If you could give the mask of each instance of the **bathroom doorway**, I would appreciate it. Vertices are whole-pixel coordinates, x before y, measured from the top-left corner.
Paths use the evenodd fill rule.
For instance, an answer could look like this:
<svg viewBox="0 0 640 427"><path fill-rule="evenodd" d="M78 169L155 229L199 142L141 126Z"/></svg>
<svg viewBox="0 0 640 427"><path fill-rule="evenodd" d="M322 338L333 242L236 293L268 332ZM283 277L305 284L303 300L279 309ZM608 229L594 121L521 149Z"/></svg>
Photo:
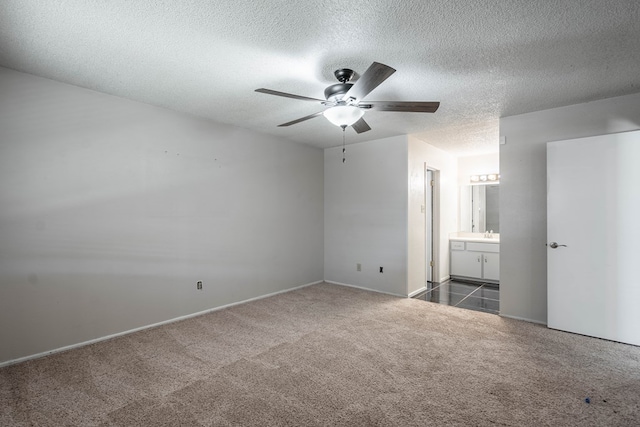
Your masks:
<svg viewBox="0 0 640 427"><path fill-rule="evenodd" d="M439 197L438 188L438 184L439 174L437 170L429 168L425 163L425 199L424 203L425 221L425 262L426 268L425 287L430 290L430 284L436 281L439 273L437 268L438 264L439 232L438 197Z"/></svg>

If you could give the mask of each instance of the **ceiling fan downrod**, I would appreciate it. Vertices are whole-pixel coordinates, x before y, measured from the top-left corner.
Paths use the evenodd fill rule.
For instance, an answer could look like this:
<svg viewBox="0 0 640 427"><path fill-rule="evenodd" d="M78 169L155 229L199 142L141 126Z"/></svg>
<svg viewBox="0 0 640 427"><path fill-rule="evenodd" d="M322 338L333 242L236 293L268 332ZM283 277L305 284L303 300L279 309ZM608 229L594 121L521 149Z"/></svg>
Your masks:
<svg viewBox="0 0 640 427"><path fill-rule="evenodd" d="M334 75L339 82L342 83L346 83L352 79L355 73L353 70L345 68L341 69L339 69L335 71L334 70Z"/></svg>

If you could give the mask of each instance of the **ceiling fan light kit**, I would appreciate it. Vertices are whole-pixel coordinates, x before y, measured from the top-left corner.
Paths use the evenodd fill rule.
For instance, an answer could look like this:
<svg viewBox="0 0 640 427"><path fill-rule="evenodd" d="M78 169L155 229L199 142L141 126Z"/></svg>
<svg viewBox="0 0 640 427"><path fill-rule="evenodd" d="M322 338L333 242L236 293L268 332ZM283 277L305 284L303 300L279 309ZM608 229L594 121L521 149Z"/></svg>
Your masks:
<svg viewBox="0 0 640 427"><path fill-rule="evenodd" d="M333 124L340 127L347 127L352 125L360 119L364 115L364 111L356 106L348 105L339 105L326 109L323 113L326 118Z"/></svg>
<svg viewBox="0 0 640 427"><path fill-rule="evenodd" d="M307 101L319 102L329 108L321 111L277 126L284 127L296 124L323 115L333 124L344 129L350 125L358 133L362 133L371 129L363 118L364 110L371 109L384 111L433 113L439 108L439 102L374 101L362 102L366 96L397 70L385 65L374 61L355 83L348 83L356 72L346 68L335 70L334 75L340 83L331 85L325 89L324 93L326 100L317 99L263 88L256 89L257 92Z"/></svg>

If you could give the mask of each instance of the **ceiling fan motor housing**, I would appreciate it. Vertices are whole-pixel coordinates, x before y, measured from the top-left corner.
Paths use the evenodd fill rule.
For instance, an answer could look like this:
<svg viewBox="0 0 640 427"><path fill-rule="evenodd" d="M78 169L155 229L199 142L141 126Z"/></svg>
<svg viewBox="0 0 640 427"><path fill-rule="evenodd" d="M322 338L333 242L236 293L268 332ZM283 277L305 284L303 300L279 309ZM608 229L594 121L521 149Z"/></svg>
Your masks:
<svg viewBox="0 0 640 427"><path fill-rule="evenodd" d="M329 101L337 102L337 101L341 100L343 95L353 86L353 83L348 83L353 77L355 73L352 69L342 68L334 71L334 75L340 83L332 85L326 88L324 92L325 98Z"/></svg>
<svg viewBox="0 0 640 427"><path fill-rule="evenodd" d="M327 87L324 92L325 97L328 101L332 101L336 102L342 99L342 96L349 91L349 90L353 85L353 83L338 83Z"/></svg>

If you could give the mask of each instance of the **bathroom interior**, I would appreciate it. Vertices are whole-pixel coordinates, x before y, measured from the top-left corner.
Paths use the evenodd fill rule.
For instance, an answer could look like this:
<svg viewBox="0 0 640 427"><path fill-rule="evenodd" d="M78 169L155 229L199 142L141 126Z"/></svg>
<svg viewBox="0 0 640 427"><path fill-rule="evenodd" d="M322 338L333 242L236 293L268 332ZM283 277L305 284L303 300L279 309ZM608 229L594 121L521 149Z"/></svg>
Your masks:
<svg viewBox="0 0 640 427"><path fill-rule="evenodd" d="M498 152L484 155L460 157L458 161L457 209L458 223L457 231L445 234L441 237L448 240L448 254L449 264L449 276L447 280L435 281L428 281L425 290L412 297L419 299L499 315L500 247L499 203L500 184L499 161Z"/></svg>

